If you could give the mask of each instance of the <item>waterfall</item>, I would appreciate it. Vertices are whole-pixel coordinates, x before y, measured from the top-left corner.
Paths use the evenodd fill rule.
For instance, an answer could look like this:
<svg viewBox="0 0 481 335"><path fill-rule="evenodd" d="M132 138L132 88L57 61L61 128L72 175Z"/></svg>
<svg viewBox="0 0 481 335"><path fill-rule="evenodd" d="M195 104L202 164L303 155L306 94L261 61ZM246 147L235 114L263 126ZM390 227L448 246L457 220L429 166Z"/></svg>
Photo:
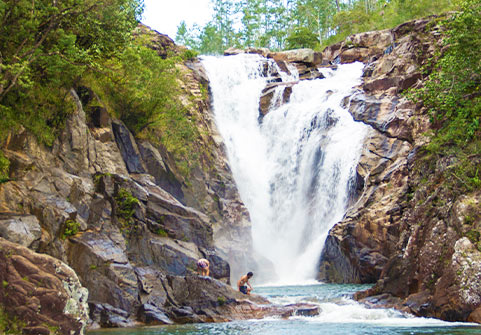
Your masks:
<svg viewBox="0 0 481 335"><path fill-rule="evenodd" d="M259 114L259 101L262 91L271 80L270 73L280 73L283 82L294 82L299 80L295 68L290 68L290 74L283 73L274 62L257 55L242 54L237 56L217 57L205 56L202 61L210 81L216 123L225 143L229 160L240 195L250 213L252 225L252 237L255 250L272 262L275 271L268 276L270 282L286 284L302 283L315 278L321 251L329 229L342 218L345 213L351 188L354 183L357 165L366 131L366 126L353 120L348 111L341 106L344 98L352 94L354 86L361 83L362 64L358 63L339 66L337 70L322 69L325 79L305 80L293 85L290 100L283 105L273 97L269 113L260 119Z"/></svg>

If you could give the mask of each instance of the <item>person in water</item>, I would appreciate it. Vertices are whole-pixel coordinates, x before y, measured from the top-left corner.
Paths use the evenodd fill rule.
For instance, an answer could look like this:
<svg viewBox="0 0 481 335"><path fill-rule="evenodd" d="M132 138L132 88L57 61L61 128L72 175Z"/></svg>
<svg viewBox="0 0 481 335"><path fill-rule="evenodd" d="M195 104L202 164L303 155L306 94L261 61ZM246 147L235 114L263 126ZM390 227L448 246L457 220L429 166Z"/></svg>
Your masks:
<svg viewBox="0 0 481 335"><path fill-rule="evenodd" d="M197 260L197 264L198 274L204 276L209 276L210 271L209 266L210 268L210 264L208 260L204 258Z"/></svg>
<svg viewBox="0 0 481 335"><path fill-rule="evenodd" d="M252 272L248 272L247 274L242 276L238 282L237 284L238 286L238 290L244 294L250 295L251 290L252 292L252 287L249 282L249 279L253 277L253 273Z"/></svg>

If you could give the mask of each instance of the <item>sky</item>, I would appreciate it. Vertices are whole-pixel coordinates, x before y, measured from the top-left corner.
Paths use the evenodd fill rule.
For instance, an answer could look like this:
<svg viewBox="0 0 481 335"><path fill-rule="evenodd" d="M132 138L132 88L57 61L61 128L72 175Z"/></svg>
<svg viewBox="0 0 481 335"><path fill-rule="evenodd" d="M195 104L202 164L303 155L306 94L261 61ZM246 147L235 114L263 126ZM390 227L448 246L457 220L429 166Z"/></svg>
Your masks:
<svg viewBox="0 0 481 335"><path fill-rule="evenodd" d="M177 31L178 26L182 20L186 21L188 27L191 27L195 22L201 26L202 26L210 20L212 13L209 0L144 0L145 7L142 22L153 29L174 39Z"/></svg>

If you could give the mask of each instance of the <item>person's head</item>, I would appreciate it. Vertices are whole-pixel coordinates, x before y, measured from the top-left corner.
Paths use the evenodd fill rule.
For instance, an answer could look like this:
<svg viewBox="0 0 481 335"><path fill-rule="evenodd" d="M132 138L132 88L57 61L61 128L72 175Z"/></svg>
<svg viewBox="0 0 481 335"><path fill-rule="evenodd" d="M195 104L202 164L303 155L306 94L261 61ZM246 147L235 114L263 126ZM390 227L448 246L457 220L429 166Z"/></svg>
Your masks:
<svg viewBox="0 0 481 335"><path fill-rule="evenodd" d="M249 278L253 277L253 273L252 272L248 272L247 275L248 279Z"/></svg>

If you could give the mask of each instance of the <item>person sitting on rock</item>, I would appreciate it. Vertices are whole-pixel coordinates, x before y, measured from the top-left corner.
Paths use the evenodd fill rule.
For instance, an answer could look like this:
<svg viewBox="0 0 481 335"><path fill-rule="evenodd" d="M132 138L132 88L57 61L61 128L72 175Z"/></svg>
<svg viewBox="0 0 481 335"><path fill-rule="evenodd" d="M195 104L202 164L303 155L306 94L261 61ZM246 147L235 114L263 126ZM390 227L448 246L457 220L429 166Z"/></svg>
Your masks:
<svg viewBox="0 0 481 335"><path fill-rule="evenodd" d="M210 268L210 264L208 260L204 258L202 258L198 260L197 263L198 274L204 276L209 276L210 271L209 266Z"/></svg>
<svg viewBox="0 0 481 335"><path fill-rule="evenodd" d="M249 279L253 277L253 273L252 272L248 272L247 274L242 276L238 282L237 284L238 286L238 290L244 294L249 295L252 290L252 287L249 282Z"/></svg>

